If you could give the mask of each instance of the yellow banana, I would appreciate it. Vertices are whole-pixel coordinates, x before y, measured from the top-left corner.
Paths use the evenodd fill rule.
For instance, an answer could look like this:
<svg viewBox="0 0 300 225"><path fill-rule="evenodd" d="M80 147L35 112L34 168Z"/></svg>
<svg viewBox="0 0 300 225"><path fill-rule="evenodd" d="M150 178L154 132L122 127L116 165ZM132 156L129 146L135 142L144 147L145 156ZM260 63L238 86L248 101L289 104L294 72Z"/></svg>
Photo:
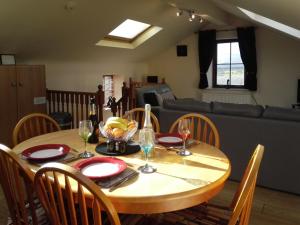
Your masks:
<svg viewBox="0 0 300 225"><path fill-rule="evenodd" d="M125 131L127 130L127 125L124 124L118 121L107 121L105 126L106 126L113 129L114 128L119 128Z"/></svg>

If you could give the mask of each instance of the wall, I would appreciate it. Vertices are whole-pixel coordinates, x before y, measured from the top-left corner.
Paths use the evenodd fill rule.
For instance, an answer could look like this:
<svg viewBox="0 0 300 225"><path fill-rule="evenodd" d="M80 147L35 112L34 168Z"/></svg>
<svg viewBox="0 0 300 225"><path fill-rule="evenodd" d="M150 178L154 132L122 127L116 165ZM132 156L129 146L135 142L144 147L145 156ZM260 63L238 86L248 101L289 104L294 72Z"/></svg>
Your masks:
<svg viewBox="0 0 300 225"><path fill-rule="evenodd" d="M290 107L292 103L296 103L297 85L297 79L300 79L300 41L275 31L258 27L256 31L256 38L258 69L258 91L254 92L253 94L258 104ZM158 75L166 78L167 83L171 86L176 96L181 97L188 97L201 98L201 93L203 90L198 89L199 75L199 69L197 48L197 35L193 34L177 44L184 44L188 45L188 57L176 57L176 46L169 49L158 56L148 61L149 69L149 73ZM229 92L234 95L239 93L239 91L225 89L220 92ZM241 91L241 94L245 94L245 91ZM209 92L216 90L213 89Z"/></svg>
<svg viewBox="0 0 300 225"><path fill-rule="evenodd" d="M128 77L136 77L147 72L147 65L140 63L123 63L107 62L103 63L75 62L68 62L38 61L40 62L34 61L36 62L25 62L28 64L42 64L46 65L46 85L48 89L65 90L73 91L74 90L78 91L95 92L97 91L97 87L100 83L102 86L102 75L109 74L113 74L117 75L115 85L115 97L119 98L121 95L121 87L123 81L128 81Z"/></svg>

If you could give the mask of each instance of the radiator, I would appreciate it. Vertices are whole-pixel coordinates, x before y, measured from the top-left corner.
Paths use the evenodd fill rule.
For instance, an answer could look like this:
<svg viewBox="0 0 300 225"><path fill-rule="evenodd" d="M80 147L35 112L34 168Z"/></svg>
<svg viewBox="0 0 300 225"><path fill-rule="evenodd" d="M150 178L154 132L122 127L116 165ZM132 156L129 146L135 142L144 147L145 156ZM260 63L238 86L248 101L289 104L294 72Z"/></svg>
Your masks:
<svg viewBox="0 0 300 225"><path fill-rule="evenodd" d="M202 101L209 102L215 101L220 102L230 103L247 104L251 104L255 103L253 101L250 93L238 93L232 92L228 93L222 92L203 92L202 95Z"/></svg>

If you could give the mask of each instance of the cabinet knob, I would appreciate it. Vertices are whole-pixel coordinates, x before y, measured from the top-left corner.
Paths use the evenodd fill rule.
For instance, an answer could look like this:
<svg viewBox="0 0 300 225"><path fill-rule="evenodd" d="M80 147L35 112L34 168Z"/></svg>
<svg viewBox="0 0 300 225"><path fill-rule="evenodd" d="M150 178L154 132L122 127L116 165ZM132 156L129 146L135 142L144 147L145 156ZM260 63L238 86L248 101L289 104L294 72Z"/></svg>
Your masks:
<svg viewBox="0 0 300 225"><path fill-rule="evenodd" d="M11 87L16 87L17 86L16 82L11 82Z"/></svg>

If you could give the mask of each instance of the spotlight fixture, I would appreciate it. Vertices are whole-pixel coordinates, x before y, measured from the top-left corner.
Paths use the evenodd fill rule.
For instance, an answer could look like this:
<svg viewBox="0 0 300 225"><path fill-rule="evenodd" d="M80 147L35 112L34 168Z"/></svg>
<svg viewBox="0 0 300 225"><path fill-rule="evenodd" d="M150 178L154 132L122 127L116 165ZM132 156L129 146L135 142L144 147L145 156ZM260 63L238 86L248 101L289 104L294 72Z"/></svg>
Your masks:
<svg viewBox="0 0 300 225"><path fill-rule="evenodd" d="M176 16L178 17L183 15L185 15L183 14L188 15L188 20L191 22L195 20L199 21L201 24L204 20L200 14L195 13L195 11L193 10L187 9L177 8Z"/></svg>
<svg viewBox="0 0 300 225"><path fill-rule="evenodd" d="M180 10L176 12L176 16L178 16L178 17L182 15L184 13L182 12L184 11Z"/></svg>
<svg viewBox="0 0 300 225"><path fill-rule="evenodd" d="M192 10L191 14L191 18L194 19L195 19L196 16L194 12Z"/></svg>

